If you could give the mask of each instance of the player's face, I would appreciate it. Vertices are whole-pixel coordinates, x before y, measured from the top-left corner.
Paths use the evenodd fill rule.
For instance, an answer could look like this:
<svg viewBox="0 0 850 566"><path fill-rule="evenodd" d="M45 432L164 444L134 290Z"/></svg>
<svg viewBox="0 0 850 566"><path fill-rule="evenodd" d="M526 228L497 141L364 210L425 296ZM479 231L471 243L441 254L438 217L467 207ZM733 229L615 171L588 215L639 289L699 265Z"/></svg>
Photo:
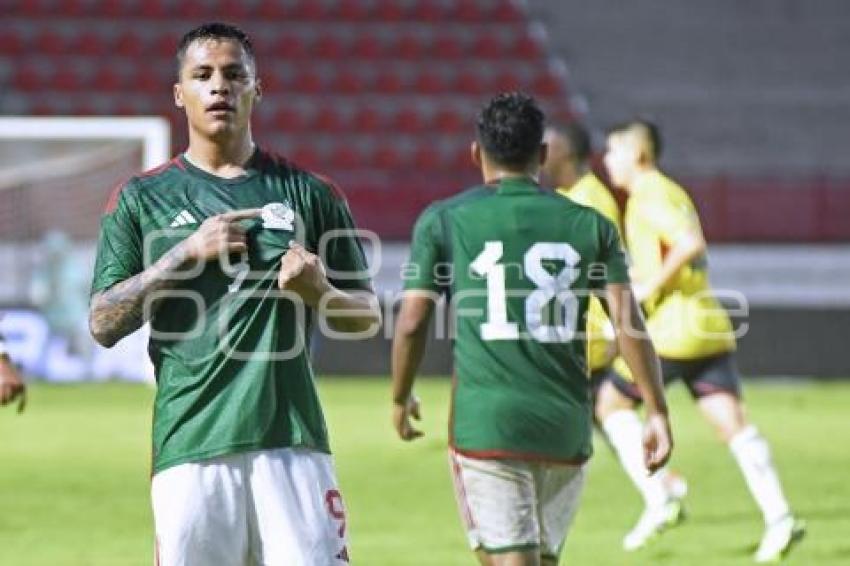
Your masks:
<svg viewBox="0 0 850 566"><path fill-rule="evenodd" d="M216 138L247 130L253 106L261 94L253 62L237 41L211 39L193 42L187 49L179 75L179 81L174 88L176 106L184 108L191 129L209 138Z"/></svg>
<svg viewBox="0 0 850 566"><path fill-rule="evenodd" d="M616 133L608 136L604 158L604 163L612 182L616 185L624 188L628 188L635 173L639 162L640 155L639 148L633 143L629 136L620 133Z"/></svg>

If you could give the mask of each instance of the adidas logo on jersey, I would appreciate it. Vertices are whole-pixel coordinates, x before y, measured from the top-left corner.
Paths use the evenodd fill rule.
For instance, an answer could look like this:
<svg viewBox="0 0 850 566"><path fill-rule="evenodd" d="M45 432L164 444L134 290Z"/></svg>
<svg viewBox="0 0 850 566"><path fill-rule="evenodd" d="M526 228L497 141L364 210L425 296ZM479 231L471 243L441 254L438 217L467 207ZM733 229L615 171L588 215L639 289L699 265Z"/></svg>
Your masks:
<svg viewBox="0 0 850 566"><path fill-rule="evenodd" d="M190 224L194 224L198 222L189 211L183 210L176 216L170 225L170 227L174 228L179 227Z"/></svg>

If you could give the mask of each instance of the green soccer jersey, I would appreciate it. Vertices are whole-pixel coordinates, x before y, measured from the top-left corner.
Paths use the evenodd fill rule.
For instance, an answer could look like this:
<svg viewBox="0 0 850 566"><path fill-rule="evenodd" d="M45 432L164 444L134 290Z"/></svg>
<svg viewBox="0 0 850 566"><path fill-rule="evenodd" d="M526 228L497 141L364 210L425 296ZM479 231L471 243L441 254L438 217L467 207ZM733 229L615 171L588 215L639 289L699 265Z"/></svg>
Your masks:
<svg viewBox="0 0 850 566"><path fill-rule="evenodd" d="M585 461L591 454L591 413L585 355L584 324L589 290L628 281L625 258L614 225L597 212L541 189L528 178L511 178L491 186L480 186L430 206L419 218L414 229L410 263L404 267L405 288L449 293L455 336L454 348L455 376L449 437L454 449L469 456L484 458L514 458L563 462Z"/></svg>
<svg viewBox="0 0 850 566"><path fill-rule="evenodd" d="M199 227L205 218L235 209L263 207L263 218L241 221L247 232L248 253L213 261L181 274L180 282L163 294L152 316L149 349L157 381L153 426L153 467L156 472L173 465L241 451L297 446L329 452L327 432L314 383L308 354L311 313L300 303L281 295L276 286L280 260L292 239L298 239L310 250L321 255L334 285L343 289L370 289L365 260L346 201L332 184L273 155L257 150L246 165L246 174L232 179L219 178L194 166L182 155L154 171L132 179L114 192L102 219L92 293L100 292L140 272Z"/></svg>

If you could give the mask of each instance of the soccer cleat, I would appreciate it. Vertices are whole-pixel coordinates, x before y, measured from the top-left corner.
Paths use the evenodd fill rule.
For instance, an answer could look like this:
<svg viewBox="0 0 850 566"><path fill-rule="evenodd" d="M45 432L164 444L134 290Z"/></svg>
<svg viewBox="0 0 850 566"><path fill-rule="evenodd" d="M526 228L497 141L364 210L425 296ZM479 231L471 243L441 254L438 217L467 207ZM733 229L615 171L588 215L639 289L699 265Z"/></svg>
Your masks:
<svg viewBox="0 0 850 566"><path fill-rule="evenodd" d="M685 512L682 502L678 499L671 499L659 508L653 509L646 508L636 525L623 539L623 548L627 551L635 551L645 546L663 532L680 524L685 519Z"/></svg>
<svg viewBox="0 0 850 566"><path fill-rule="evenodd" d="M680 474L670 469L664 477L664 485L665 489L671 498L681 500L685 498L688 492L688 484L686 479Z"/></svg>
<svg viewBox="0 0 850 566"><path fill-rule="evenodd" d="M770 525L766 529L754 558L755 562L760 564L780 562L786 556L793 546L803 538L806 532L806 526L804 522L789 515L784 518Z"/></svg>

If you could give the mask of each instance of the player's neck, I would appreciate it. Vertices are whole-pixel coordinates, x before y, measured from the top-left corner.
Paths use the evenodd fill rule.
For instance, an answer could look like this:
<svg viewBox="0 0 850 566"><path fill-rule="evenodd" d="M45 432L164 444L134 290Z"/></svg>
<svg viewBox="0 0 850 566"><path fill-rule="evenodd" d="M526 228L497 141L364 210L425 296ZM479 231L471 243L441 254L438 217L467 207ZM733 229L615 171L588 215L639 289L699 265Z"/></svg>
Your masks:
<svg viewBox="0 0 850 566"><path fill-rule="evenodd" d="M640 169L634 174L630 183L626 187L627 191L631 193L638 187L639 187L644 179L649 176L658 172L657 168L653 166L649 166Z"/></svg>
<svg viewBox="0 0 850 566"><path fill-rule="evenodd" d="M253 154L255 147L249 130L246 135L238 136L225 140L214 140L190 133L190 142L185 154L186 158L196 167L214 175L227 178L234 177L244 174L244 166Z"/></svg>

